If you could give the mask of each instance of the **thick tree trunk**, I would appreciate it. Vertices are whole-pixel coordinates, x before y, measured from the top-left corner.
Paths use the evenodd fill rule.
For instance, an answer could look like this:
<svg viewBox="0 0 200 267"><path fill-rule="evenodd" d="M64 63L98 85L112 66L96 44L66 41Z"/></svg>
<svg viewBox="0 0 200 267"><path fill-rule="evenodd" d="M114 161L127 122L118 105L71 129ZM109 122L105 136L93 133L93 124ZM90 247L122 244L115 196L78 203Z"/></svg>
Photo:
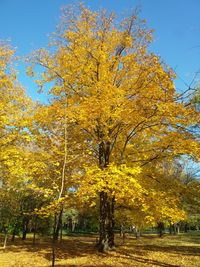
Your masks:
<svg viewBox="0 0 200 267"><path fill-rule="evenodd" d="M115 202L115 198L114 197L110 198L106 192L102 190L100 193L100 203L99 208L100 206L99 215L99 240L98 247L100 252L105 252L109 250L110 249L114 248L115 244L114 243L114 226L115 222L114 217ZM102 141L99 145L99 167L103 169L107 168L109 164L110 150L110 142L104 142Z"/></svg>
<svg viewBox="0 0 200 267"><path fill-rule="evenodd" d="M99 242L98 247L100 252L104 252L108 250L108 237L106 229L107 217L107 193L103 192L100 192L100 212L99 217L100 215L100 220L99 238Z"/></svg>
<svg viewBox="0 0 200 267"><path fill-rule="evenodd" d="M113 196L112 199L108 198L107 193L102 191L100 194L100 223L99 240L98 247L100 252L105 252L109 250L109 249L113 249L115 247L114 238L114 228L115 222L114 217L115 199Z"/></svg>

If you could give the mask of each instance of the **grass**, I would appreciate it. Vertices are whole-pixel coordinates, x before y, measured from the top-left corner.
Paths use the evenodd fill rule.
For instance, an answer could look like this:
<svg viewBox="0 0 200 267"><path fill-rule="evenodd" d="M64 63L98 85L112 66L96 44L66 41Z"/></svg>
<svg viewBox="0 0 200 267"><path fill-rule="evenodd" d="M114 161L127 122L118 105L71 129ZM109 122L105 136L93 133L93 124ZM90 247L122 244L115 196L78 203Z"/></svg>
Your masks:
<svg viewBox="0 0 200 267"><path fill-rule="evenodd" d="M57 254L56 267L74 266L75 267L81 266L88 267L96 266L101 267L118 267L122 266L129 267L157 266L164 267L200 267L200 232L194 232L196 233L182 234L175 236L164 236L163 238L159 238L155 235L146 235L137 240L132 236L127 236L124 245L120 237L115 238L117 246L115 251L112 251L107 254L98 253L95 249L96 236L76 236L64 237L62 243L58 245L56 253ZM38 239L34 246L30 237L26 241L16 240L13 244L9 241L6 249L0 249L0 267L51 267L51 244L44 239Z"/></svg>

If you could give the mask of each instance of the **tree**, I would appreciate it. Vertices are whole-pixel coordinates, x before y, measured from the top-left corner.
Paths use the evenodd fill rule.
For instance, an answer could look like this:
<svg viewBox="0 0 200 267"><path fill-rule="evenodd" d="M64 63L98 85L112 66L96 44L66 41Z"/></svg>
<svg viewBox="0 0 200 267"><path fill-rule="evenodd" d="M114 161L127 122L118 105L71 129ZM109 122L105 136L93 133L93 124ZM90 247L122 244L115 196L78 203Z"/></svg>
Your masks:
<svg viewBox="0 0 200 267"><path fill-rule="evenodd" d="M30 116L32 109L32 102L26 95L24 90L17 80L16 73L13 68L13 58L14 52L8 45L2 44L0 46L0 189L1 199L0 210L2 221L5 227L7 233L9 227L15 224L17 218L20 214L20 195L23 190L21 190L22 187L27 185L29 178L28 171L26 167L27 159L27 149L31 137L29 132L29 128L31 121ZM4 247L6 246L6 242L4 242Z"/></svg>
<svg viewBox="0 0 200 267"><path fill-rule="evenodd" d="M199 114L191 107L178 102L174 84L175 75L169 67L162 63L160 58L153 53L148 52L148 46L152 39L152 31L147 29L144 21L138 19L137 13L118 23L115 15L104 12L93 12L81 5L79 14L69 13L65 10L63 17L61 30L55 42L55 48L52 53L42 49L35 53L32 60L44 68L42 79L38 82L41 86L47 82L55 82L50 92L56 98L57 110L63 110L63 105L67 105L67 119L74 127L71 133L74 137L80 137L77 141L84 152L83 160L86 168L82 168L78 187L79 191L95 192L99 197L100 223L99 250L104 251L114 246L114 212L117 199L121 196L131 196L133 201L137 198L141 201L145 195L139 179L139 173L144 174L146 165L166 158L173 159L176 155L188 154L195 158L199 156L199 149L195 136L187 130L189 126L197 122ZM151 179L149 179L149 188L151 188ZM28 72L32 74L31 66Z"/></svg>

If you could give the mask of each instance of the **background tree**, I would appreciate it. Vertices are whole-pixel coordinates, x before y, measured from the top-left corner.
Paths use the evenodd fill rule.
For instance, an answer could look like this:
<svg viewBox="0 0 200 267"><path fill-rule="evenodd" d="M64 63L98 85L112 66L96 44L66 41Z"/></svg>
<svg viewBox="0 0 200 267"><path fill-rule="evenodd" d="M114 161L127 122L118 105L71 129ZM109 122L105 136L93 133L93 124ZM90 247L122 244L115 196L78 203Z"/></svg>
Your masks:
<svg viewBox="0 0 200 267"><path fill-rule="evenodd" d="M14 59L13 58L14 51L7 45L0 45L0 182L1 208L2 222L6 227L7 230L16 224L16 221L20 214L20 206L22 187L26 186L29 180L28 169L25 167L28 159L27 154L29 143L31 138L29 130L31 122L32 102L26 95L24 90L17 80L16 73L13 68Z"/></svg>

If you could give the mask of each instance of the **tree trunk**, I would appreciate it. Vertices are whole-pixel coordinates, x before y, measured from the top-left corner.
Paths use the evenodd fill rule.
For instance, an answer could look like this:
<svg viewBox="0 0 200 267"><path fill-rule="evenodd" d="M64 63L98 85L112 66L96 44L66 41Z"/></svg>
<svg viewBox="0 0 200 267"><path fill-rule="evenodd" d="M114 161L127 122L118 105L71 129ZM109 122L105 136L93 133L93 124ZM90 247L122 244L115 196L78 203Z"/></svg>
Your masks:
<svg viewBox="0 0 200 267"><path fill-rule="evenodd" d="M99 237L99 242L98 247L100 252L104 252L108 250L108 238L106 229L107 217L107 193L103 192L100 192L100 215L99 213L100 218L100 222Z"/></svg>
<svg viewBox="0 0 200 267"><path fill-rule="evenodd" d="M12 235L11 241L14 242L17 228L17 224L15 222L13 230Z"/></svg>
<svg viewBox="0 0 200 267"><path fill-rule="evenodd" d="M8 235L7 231L6 231L4 239L4 243L3 247L5 250L7 243L7 239Z"/></svg>
<svg viewBox="0 0 200 267"><path fill-rule="evenodd" d="M188 231L188 223L186 222L184 226L184 232L187 233Z"/></svg>
<svg viewBox="0 0 200 267"><path fill-rule="evenodd" d="M58 219L55 227L55 236L54 237L56 241L57 241L59 237L59 233L62 227L62 219L63 211L63 207L62 207L59 213Z"/></svg>
<svg viewBox="0 0 200 267"><path fill-rule="evenodd" d="M56 251L55 252L56 248L56 236L57 220L57 214L55 214L54 217L53 231L52 242L52 267L56 266L55 265Z"/></svg>
<svg viewBox="0 0 200 267"><path fill-rule="evenodd" d="M7 243L8 233L8 229L9 228L5 227L4 232L5 233L4 238L4 243L3 247L5 250Z"/></svg>
<svg viewBox="0 0 200 267"><path fill-rule="evenodd" d="M181 233L180 232L180 224L178 223L176 228L177 230L177 234Z"/></svg>
<svg viewBox="0 0 200 267"><path fill-rule="evenodd" d="M115 244L114 243L114 227L115 223L114 216L115 202L115 198L114 196L110 198L106 192L102 190L100 193L99 218L99 240L98 247L100 252L105 252L109 250L110 249L114 248ZM99 145L99 167L103 169L107 168L109 164L110 150L110 142L104 142L102 141Z"/></svg>
<svg viewBox="0 0 200 267"><path fill-rule="evenodd" d="M28 227L29 222L29 218L26 218L26 216L23 220L23 227L22 240L25 240L26 238Z"/></svg>
<svg viewBox="0 0 200 267"><path fill-rule="evenodd" d="M121 224L120 231L120 236L122 239L124 245L125 242L125 229L123 224Z"/></svg>
<svg viewBox="0 0 200 267"><path fill-rule="evenodd" d="M176 230L178 230L176 222L173 226L174 231L174 235L177 235L178 231Z"/></svg>
<svg viewBox="0 0 200 267"><path fill-rule="evenodd" d="M63 206L60 210L59 214L57 215L56 213L54 216L53 234L52 239L52 267L56 266L55 265L56 253L56 247L59 236L60 229L62 228L62 220L63 210Z"/></svg>
<svg viewBox="0 0 200 267"><path fill-rule="evenodd" d="M164 223L163 222L159 222L158 225L158 231L159 237L162 237L164 233Z"/></svg>
<svg viewBox="0 0 200 267"><path fill-rule="evenodd" d="M105 252L109 250L109 249L113 249L115 247L114 238L114 230L115 222L114 217L115 201L115 197L112 197L112 199L108 198L107 193L102 191L100 194L100 223L99 240L98 247L100 252Z"/></svg>
<svg viewBox="0 0 200 267"><path fill-rule="evenodd" d="M136 226L135 231L135 235L136 239L139 239L141 236L140 228L139 230Z"/></svg>
<svg viewBox="0 0 200 267"><path fill-rule="evenodd" d="M170 222L169 231L170 235L172 235L173 231L173 226Z"/></svg>
<svg viewBox="0 0 200 267"><path fill-rule="evenodd" d="M35 244L36 238L37 224L37 217L35 217L34 227L33 232L33 244Z"/></svg>
<svg viewBox="0 0 200 267"><path fill-rule="evenodd" d="M72 218L72 232L74 232L75 231L76 223Z"/></svg>
<svg viewBox="0 0 200 267"><path fill-rule="evenodd" d="M114 216L115 202L115 198L114 195L110 201L110 203L108 203L108 244L110 249L111 249L115 248L114 237L114 232L115 220Z"/></svg>
<svg viewBox="0 0 200 267"><path fill-rule="evenodd" d="M60 243L62 242L63 232L63 223L61 224L60 235L60 241L59 239Z"/></svg>

